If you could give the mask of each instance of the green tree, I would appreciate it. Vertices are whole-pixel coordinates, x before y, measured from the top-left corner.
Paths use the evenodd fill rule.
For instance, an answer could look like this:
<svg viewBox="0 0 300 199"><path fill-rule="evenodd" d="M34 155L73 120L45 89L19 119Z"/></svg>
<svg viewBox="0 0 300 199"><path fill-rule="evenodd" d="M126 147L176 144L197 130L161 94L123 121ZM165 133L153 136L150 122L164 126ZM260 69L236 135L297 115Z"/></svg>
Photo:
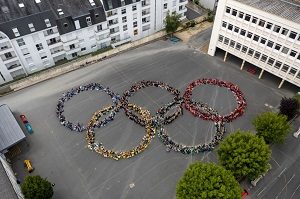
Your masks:
<svg viewBox="0 0 300 199"><path fill-rule="evenodd" d="M175 12L173 12L170 16L170 13L168 12L164 22L165 23L166 33L171 35L172 36L173 34L178 28L181 24L180 18L181 16Z"/></svg>
<svg viewBox="0 0 300 199"><path fill-rule="evenodd" d="M287 98L283 97L281 100L280 107L280 114L286 115L288 118L288 120L290 120L294 118L298 113L299 112L300 104L296 98Z"/></svg>
<svg viewBox="0 0 300 199"><path fill-rule="evenodd" d="M264 173L268 170L270 166L269 161L271 157L271 151L268 146L265 142L263 138L258 137L249 131L236 131L236 132L227 137L221 144L217 152L219 157L220 164L224 166L226 169L231 171L236 178L246 177L251 180L256 179L260 175Z"/></svg>
<svg viewBox="0 0 300 199"><path fill-rule="evenodd" d="M195 162L188 167L183 176L179 181L176 188L176 199L214 199L218 198L227 199L241 199L241 189L238 183L230 171L227 170L220 166L213 163L207 163Z"/></svg>
<svg viewBox="0 0 300 199"><path fill-rule="evenodd" d="M267 144L268 143L283 143L288 133L290 132L291 128L290 124L288 123L287 116L275 113L276 112L266 112L259 115L253 120L253 125L255 126L257 133L257 135L263 137Z"/></svg>
<svg viewBox="0 0 300 199"><path fill-rule="evenodd" d="M48 199L52 198L53 194L53 188L50 182L49 182L45 179L44 179L39 176L27 176L25 179L24 183L21 185L21 189L25 199Z"/></svg>

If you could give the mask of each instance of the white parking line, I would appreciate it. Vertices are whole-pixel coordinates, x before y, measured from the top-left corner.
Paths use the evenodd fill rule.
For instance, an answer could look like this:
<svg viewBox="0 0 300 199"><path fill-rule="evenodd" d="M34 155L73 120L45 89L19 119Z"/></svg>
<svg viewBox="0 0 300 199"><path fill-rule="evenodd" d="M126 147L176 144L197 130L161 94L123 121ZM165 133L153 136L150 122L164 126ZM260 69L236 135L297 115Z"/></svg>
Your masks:
<svg viewBox="0 0 300 199"><path fill-rule="evenodd" d="M293 197L300 186L300 183L295 190L290 198L291 199L293 198L291 197Z"/></svg>
<svg viewBox="0 0 300 199"><path fill-rule="evenodd" d="M277 195L275 198L276 199L277 199L282 192L292 180L295 176L295 174L293 174L293 175L282 189Z"/></svg>

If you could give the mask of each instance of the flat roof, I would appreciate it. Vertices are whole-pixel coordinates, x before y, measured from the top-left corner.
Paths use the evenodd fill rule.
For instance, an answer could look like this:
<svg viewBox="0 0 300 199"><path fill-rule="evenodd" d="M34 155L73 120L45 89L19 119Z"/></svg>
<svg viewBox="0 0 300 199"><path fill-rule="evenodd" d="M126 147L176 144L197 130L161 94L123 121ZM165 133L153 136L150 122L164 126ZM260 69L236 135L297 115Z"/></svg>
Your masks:
<svg viewBox="0 0 300 199"><path fill-rule="evenodd" d="M0 106L0 152L1 152L7 149L17 143L21 141L26 137L12 113L8 105L4 104Z"/></svg>
<svg viewBox="0 0 300 199"><path fill-rule="evenodd" d="M0 163L0 187L1 187L0 191L1 199L18 199L17 195L8 177L3 165L2 164L1 160Z"/></svg>
<svg viewBox="0 0 300 199"><path fill-rule="evenodd" d="M264 11L278 16L294 22L300 24L300 1L298 0L234 0L236 1L250 6Z"/></svg>

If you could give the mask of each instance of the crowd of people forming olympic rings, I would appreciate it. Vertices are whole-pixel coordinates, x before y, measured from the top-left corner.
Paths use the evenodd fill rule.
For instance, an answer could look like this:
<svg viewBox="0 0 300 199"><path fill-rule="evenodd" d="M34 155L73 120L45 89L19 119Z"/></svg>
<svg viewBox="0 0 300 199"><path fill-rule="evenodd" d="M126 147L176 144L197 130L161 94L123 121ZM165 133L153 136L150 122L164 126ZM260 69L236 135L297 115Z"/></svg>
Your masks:
<svg viewBox="0 0 300 199"><path fill-rule="evenodd" d="M56 114L61 124L73 131L79 132L86 131L86 138L89 149L96 152L104 157L111 158L115 160L131 158L145 150L150 144L156 133L162 142L166 147L166 152L171 150L185 154L196 154L201 152L210 151L223 139L225 131L225 123L228 123L241 116L244 112L247 104L243 94L237 85L222 80L210 78L205 78L196 80L189 84L182 98L180 95L180 91L163 82L157 81L144 80L134 83L129 89L124 92L122 97L112 92L109 88L97 83L92 83L74 88L66 92L59 98L56 110ZM106 148L103 144L95 139L95 134L94 129L102 127L113 121L115 116L120 109L124 110L126 116L133 121L146 128L146 132L139 144L131 149L123 151L116 151ZM196 117L206 120L214 122L215 128L215 134L212 140L208 143L200 144L189 146L177 142L171 138L165 130L164 126L170 124L183 114L184 107ZM65 103L78 94L87 91L94 91L94 90L104 92L110 96L113 104L95 112L87 125L78 122L74 123L68 121L64 115L64 109ZM212 108L206 103L192 99L192 92L195 87L208 84L226 88L234 94L238 106L228 114L223 116L219 114L216 110ZM129 102L130 97L140 90L147 87L156 87L165 90L173 95L173 100L167 104L163 105L153 116L146 108L141 107L136 104Z"/></svg>

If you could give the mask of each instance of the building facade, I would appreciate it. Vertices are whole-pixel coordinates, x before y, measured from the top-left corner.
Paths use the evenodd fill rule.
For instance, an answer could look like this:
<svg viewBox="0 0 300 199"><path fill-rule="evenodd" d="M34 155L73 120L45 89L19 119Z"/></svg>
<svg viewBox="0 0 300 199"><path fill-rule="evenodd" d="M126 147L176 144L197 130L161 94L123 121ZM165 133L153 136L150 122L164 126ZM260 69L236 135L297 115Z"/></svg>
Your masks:
<svg viewBox="0 0 300 199"><path fill-rule="evenodd" d="M268 72L282 79L279 85L279 89L286 80L300 88L300 5L299 1L287 0L220 0L218 4L213 30L208 51L209 55L214 56L217 48L224 50L225 54L224 60L226 60L228 53L242 59L241 70L247 62L252 64L261 69L259 77L260 79L264 72Z"/></svg>
<svg viewBox="0 0 300 199"><path fill-rule="evenodd" d="M98 50L110 46L115 47L125 43L143 38L163 29L164 25L163 21L168 12L176 12L181 15L182 21L185 17L187 0L77 0L12 0L8 1L4 0L0 0L0 85L30 74L53 66L60 60L70 60L75 58Z"/></svg>

